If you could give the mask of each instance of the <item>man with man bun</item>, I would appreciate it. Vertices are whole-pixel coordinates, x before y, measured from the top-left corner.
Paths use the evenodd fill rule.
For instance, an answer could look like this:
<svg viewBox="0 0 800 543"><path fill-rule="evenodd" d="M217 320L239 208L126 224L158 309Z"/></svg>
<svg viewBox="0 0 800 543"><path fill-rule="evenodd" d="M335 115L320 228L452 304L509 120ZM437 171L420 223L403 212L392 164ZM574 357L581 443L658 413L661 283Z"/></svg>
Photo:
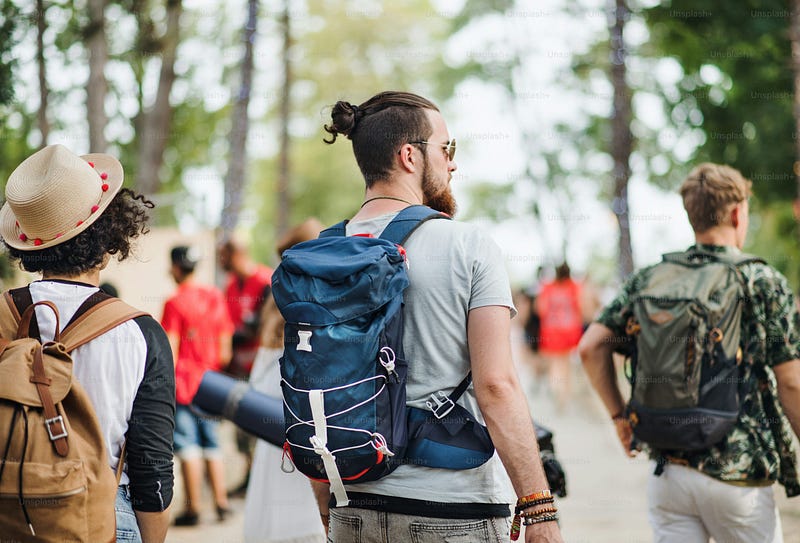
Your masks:
<svg viewBox="0 0 800 543"><path fill-rule="evenodd" d="M451 393L471 370L473 383L458 400L487 426L497 452L488 462L472 469L456 470L432 468L406 463L378 481L348 485L349 506L329 509L327 486L316 483L323 521L329 520L329 535L333 542L361 541L370 542L447 540L456 535L463 541L501 542L508 541L513 508L524 516L526 542L562 542L553 503L542 466L527 401L519 384L511 354L510 319L515 313L501 251L485 233L473 226L451 220L433 220L423 223L405 243L410 284L405 294L403 347L408 360L407 405L424 409L432 394ZM340 100L332 109L332 122L325 128L334 143L340 134L352 141L353 151L367 186L363 203L346 228L347 235L367 234L378 236L399 211L409 206L423 204L452 217L457 207L450 188L456 147L439 110L431 101L412 93L387 91L379 93L358 106Z"/></svg>

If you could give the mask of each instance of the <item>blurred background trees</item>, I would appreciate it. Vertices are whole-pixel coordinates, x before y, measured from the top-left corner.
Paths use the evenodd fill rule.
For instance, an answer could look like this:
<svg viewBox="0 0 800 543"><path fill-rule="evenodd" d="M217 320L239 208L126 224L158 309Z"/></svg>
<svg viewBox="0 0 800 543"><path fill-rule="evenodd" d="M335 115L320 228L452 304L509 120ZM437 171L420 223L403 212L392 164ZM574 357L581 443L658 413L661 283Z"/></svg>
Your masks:
<svg viewBox="0 0 800 543"><path fill-rule="evenodd" d="M800 286L797 221L793 206L798 190L798 149L791 5L777 0L746 0L733 6L720 0L695 3L684 0L411 0L392 2L332 0L35 0L0 0L0 184L23 158L45 143L62 142L79 152L106 151L119 155L126 169L126 184L152 196L158 203L157 223L185 228L219 228L220 236L238 229L250 232L259 259L274 262L273 240L286 226L312 214L329 224L353 213L364 188L346 139L329 146L321 142L330 107L338 98L358 103L382 89L408 89L433 98L442 108L460 145L455 183L467 219L511 223L511 231L530 231L535 248L509 250L531 258L532 265L555 264L583 250L583 267L608 280L622 277L642 262L632 241L645 229L653 239L665 239L682 219L646 222L628 197L628 183L647 183L672 192L691 167L701 160L729 163L754 181L755 194L750 249L767 257ZM608 224L617 234L586 246L586 237ZM509 155L494 154L498 137ZM559 36L559 28L573 29L574 35Z"/></svg>

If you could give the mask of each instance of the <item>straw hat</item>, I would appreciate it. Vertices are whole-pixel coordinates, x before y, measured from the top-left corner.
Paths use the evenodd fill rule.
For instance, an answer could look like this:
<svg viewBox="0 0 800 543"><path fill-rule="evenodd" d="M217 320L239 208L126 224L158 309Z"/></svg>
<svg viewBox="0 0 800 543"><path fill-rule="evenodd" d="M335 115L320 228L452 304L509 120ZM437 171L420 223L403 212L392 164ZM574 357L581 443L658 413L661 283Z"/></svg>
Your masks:
<svg viewBox="0 0 800 543"><path fill-rule="evenodd" d="M30 156L17 167L9 177L5 190L6 202L0 210L0 235L8 245L20 250L39 250L54 246L75 237L96 221L122 186L124 178L123 168L117 159L107 154L89 154L78 157L62 145L50 145Z"/></svg>

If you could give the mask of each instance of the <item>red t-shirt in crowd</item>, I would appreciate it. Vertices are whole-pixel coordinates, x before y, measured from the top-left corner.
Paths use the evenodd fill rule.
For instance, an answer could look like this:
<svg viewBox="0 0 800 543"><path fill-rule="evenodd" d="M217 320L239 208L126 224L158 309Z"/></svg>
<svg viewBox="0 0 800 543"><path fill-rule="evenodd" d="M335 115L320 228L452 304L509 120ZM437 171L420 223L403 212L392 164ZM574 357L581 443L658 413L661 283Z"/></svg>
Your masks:
<svg viewBox="0 0 800 543"><path fill-rule="evenodd" d="M165 304L161 323L167 334L175 334L179 336L179 346L175 363L176 383L176 402L184 406L190 404L198 388L204 372L208 370L217 370L221 369L220 352L220 336L232 336L234 328L229 316L222 293L214 287L190 282L179 285L177 291Z"/></svg>
<svg viewBox="0 0 800 543"><path fill-rule="evenodd" d="M245 319L251 319L263 300L263 294L266 287L271 285L272 268L258 264L254 273L242 281L234 274L230 274L225 290L226 300L229 314L232 321L237 329L241 327Z"/></svg>
<svg viewBox="0 0 800 543"><path fill-rule="evenodd" d="M233 274L230 275L225 292L228 311L236 330L245 337L252 336L249 340L243 339L234 343L233 358L227 372L238 377L247 377L250 373L259 347L259 339L253 330L242 325L246 322L253 322L258 320L260 308L263 303L265 289L271 285L272 268L258 264L254 272L244 280Z"/></svg>
<svg viewBox="0 0 800 543"><path fill-rule="evenodd" d="M582 334L582 316L580 304L580 286L570 279L559 281L554 281L544 285L537 298L537 308L540 318L540 336L539 351L545 354L559 354L568 352L577 346Z"/></svg>

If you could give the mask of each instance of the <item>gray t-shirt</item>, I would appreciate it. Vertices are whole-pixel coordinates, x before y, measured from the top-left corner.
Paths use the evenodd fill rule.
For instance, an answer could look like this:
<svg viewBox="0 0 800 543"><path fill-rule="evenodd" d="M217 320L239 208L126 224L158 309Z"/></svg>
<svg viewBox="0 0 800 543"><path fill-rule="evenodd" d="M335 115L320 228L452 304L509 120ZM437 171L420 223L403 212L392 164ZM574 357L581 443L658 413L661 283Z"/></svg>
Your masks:
<svg viewBox="0 0 800 543"><path fill-rule="evenodd" d="M500 248L475 226L448 220L430 220L420 226L404 246L408 258L410 285L405 293L403 348L409 362L407 384L407 404L424 410L430 395L440 390L449 395L470 371L470 360L467 339L467 316L471 309L487 306L506 306L515 315L508 278ZM450 503L514 503L516 496L499 458L496 454L482 466L468 470L451 470L402 465L389 475L375 482L347 486L348 491ZM391 213L363 221L347 223L347 235L365 233L378 236L397 213ZM458 401L483 422L472 385Z"/></svg>

